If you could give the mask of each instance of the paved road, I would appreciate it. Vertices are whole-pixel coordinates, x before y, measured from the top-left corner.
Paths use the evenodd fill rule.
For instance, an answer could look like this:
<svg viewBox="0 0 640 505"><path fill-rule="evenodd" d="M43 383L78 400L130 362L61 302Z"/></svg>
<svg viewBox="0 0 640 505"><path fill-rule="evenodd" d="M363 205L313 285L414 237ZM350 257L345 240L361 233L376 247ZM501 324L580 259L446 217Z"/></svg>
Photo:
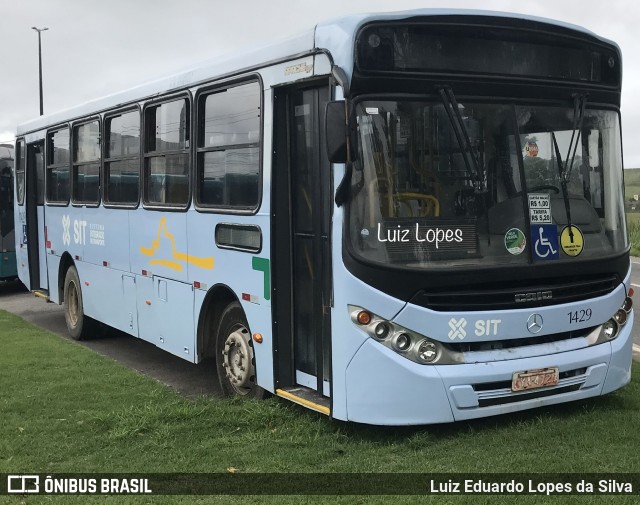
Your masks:
<svg viewBox="0 0 640 505"><path fill-rule="evenodd" d="M153 345L114 330L110 332L103 338L79 343L146 375L152 377L186 395L202 395L221 394L213 362L206 362L196 366L162 351ZM39 298L28 292L19 282L5 283L0 282L0 309L13 313L37 325L68 338L62 307ZM631 282L636 291L635 301L640 304L640 258L632 258L633 265ZM640 361L640 319L634 326L634 357Z"/></svg>
<svg viewBox="0 0 640 505"><path fill-rule="evenodd" d="M191 396L221 394L214 364L206 361L196 366L170 354L144 341L113 330L102 338L78 343L97 352L168 385L183 394ZM28 292L18 281L9 283L0 283L0 309L13 313L37 325L68 338L62 307L39 298Z"/></svg>

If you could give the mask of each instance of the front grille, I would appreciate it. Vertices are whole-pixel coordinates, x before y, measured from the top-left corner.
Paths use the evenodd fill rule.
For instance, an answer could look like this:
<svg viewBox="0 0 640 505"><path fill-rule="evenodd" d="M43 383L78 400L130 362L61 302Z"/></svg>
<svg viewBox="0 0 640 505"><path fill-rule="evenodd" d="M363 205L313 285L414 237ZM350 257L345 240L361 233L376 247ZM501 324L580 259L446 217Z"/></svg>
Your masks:
<svg viewBox="0 0 640 505"><path fill-rule="evenodd" d="M479 407L486 407L518 402L538 398L546 397L580 390L581 384L574 384L576 385L562 386L557 386L552 389L549 389L537 391L518 394L513 393L512 396L492 398L483 399L479 399Z"/></svg>
<svg viewBox="0 0 640 505"><path fill-rule="evenodd" d="M470 342L448 343L444 344L447 348L457 352L469 352L486 351L506 349L512 349L536 345L552 343L577 338L583 338L590 334L597 327L593 326L588 328L553 334L527 337L523 338L488 341Z"/></svg>
<svg viewBox="0 0 640 505"><path fill-rule="evenodd" d="M505 381L472 385L477 395L479 407L485 407L525 401L530 399L546 397L579 390L586 381L586 368L582 368L559 373L559 381L557 385L550 387L529 391L513 392L511 388L511 381Z"/></svg>
<svg viewBox="0 0 640 505"><path fill-rule="evenodd" d="M481 287L471 289L451 291L441 290L433 291L423 290L418 292L410 302L437 311L466 311L499 310L539 307L580 301L605 295L611 292L621 283L615 274L596 276L582 276L537 280L526 282L520 281L514 282L492 283L490 288L485 289ZM545 292L544 298L541 294L538 299L522 302L516 302L516 298L521 299L528 294L534 296Z"/></svg>

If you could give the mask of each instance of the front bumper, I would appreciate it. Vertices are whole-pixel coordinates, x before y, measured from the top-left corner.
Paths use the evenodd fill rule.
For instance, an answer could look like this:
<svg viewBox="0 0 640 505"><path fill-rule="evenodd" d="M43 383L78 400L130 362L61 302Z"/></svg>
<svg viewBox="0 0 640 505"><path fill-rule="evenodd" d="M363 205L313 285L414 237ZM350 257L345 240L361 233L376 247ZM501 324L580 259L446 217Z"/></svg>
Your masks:
<svg viewBox="0 0 640 505"><path fill-rule="evenodd" d="M597 396L619 389L630 381L632 352L633 311L617 338L610 342L565 352L554 352L554 345L549 343L549 353L541 356L481 363L452 365L421 365L410 361L371 339L366 340L349 364L346 371L347 416L350 421L383 425L405 425L442 423L484 417ZM559 385L524 393L512 393L509 386L514 372L551 367L559 367L561 378Z"/></svg>

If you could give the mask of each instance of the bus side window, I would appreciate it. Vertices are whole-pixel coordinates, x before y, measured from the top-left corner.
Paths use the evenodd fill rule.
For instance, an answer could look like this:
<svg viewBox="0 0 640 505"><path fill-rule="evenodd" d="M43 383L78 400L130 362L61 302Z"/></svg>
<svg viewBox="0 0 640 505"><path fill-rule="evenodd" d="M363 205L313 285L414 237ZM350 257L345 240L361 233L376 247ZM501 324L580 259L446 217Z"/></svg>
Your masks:
<svg viewBox="0 0 640 505"><path fill-rule="evenodd" d="M69 180L70 144L69 128L64 128L47 134L47 158L46 183L47 201L54 203L68 203L70 194Z"/></svg>
<svg viewBox="0 0 640 505"><path fill-rule="evenodd" d="M73 158L73 166L72 199L74 203L81 203L96 204L99 202L100 174L100 128L98 120L86 123L73 127L73 143L74 147Z"/></svg>
<svg viewBox="0 0 640 505"><path fill-rule="evenodd" d="M188 100L184 98L149 107L145 110L145 129L144 202L150 205L185 207L189 200L189 104Z"/></svg>
<svg viewBox="0 0 640 505"><path fill-rule="evenodd" d="M105 180L104 199L107 204L137 205L139 197L140 145L140 115L138 109L105 119L105 136L106 142L104 167L105 171Z"/></svg>
<svg viewBox="0 0 640 505"><path fill-rule="evenodd" d="M259 203L260 171L261 95L260 83L254 81L223 89L216 89L210 93L201 95L198 101L198 113L197 177L196 200L201 207L246 209L255 209Z"/></svg>

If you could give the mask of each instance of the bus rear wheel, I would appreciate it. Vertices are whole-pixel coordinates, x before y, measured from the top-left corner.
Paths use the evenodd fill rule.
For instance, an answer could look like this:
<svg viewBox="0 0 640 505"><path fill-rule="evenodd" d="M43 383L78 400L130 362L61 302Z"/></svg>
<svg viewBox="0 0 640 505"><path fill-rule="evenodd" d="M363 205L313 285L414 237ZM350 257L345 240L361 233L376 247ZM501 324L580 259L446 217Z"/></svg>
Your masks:
<svg viewBox="0 0 640 505"><path fill-rule="evenodd" d="M267 397L267 392L256 383L256 376L255 359L253 349L253 343L244 312L239 302L233 302L226 307L221 316L216 336L216 365L222 393L226 396L241 396L261 399Z"/></svg>
<svg viewBox="0 0 640 505"><path fill-rule="evenodd" d="M83 340L88 338L94 329L93 320L84 314L82 294L78 273L74 265L67 270L64 283L64 307L65 319L68 331L71 337L75 340Z"/></svg>

